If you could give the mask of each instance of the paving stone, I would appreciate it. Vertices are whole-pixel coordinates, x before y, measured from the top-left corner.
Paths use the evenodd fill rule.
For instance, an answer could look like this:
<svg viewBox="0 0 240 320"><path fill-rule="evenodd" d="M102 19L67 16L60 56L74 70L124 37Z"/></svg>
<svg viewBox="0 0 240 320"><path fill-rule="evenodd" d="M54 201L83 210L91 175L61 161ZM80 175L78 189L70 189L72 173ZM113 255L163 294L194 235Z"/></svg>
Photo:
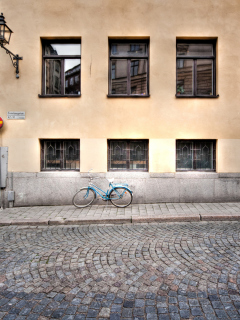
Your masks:
<svg viewBox="0 0 240 320"><path fill-rule="evenodd" d="M240 254L238 237L240 222L215 222L204 223L153 223L125 225L92 225L72 226L68 225L28 227L4 226L0 228L0 318L24 320L73 319L102 319L198 319L240 319L240 270L238 258Z"/></svg>

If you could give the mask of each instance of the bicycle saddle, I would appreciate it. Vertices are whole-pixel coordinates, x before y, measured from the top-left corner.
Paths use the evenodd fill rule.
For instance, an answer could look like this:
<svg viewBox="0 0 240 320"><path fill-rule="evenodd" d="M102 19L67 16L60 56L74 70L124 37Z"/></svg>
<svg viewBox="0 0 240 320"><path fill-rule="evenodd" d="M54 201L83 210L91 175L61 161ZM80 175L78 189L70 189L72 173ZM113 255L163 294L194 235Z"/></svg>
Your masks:
<svg viewBox="0 0 240 320"><path fill-rule="evenodd" d="M114 179L115 178L110 178L112 179L106 179L110 182L108 183L113 183Z"/></svg>

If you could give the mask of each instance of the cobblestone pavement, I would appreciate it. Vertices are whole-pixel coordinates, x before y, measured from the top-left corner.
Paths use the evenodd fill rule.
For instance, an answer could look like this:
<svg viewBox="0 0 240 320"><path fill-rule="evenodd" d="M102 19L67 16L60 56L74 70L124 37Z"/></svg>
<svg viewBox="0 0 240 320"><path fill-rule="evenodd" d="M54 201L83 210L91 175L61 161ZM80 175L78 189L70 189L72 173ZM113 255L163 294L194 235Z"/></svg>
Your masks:
<svg viewBox="0 0 240 320"><path fill-rule="evenodd" d="M70 226L39 226L31 227L9 226L0 228L0 318L6 320L62 319L66 320L95 319L133 319L137 320L148 319L240 319L240 222L202 222L200 223L166 223Z"/></svg>
<svg viewBox="0 0 240 320"><path fill-rule="evenodd" d="M66 224L114 223L125 222L157 221L183 221L216 220L240 220L240 202L232 203L170 203L148 204L133 204L126 208L117 208L112 205L94 205L82 209L78 209L73 206L49 206L27 207L18 207L10 208L0 211L0 225L23 224L43 225Z"/></svg>

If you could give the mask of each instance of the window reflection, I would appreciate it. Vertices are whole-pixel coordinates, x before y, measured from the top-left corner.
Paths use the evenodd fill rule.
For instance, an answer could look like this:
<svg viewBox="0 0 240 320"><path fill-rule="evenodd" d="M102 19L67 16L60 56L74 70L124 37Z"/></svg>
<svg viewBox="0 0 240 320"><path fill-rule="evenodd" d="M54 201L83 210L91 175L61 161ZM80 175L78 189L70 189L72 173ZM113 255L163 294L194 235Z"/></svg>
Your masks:
<svg viewBox="0 0 240 320"><path fill-rule="evenodd" d="M134 54L145 55L147 52L147 45L144 43L129 43L119 43L117 44L112 44L111 47L111 54L114 55L119 55L130 56Z"/></svg>
<svg viewBox="0 0 240 320"><path fill-rule="evenodd" d="M50 59L46 59L45 62L45 86L46 94L60 94L61 92L61 60Z"/></svg>
<svg viewBox="0 0 240 320"><path fill-rule="evenodd" d="M80 67L80 59L65 59L64 62L64 68L65 82L68 81L68 86L66 87L65 85L65 94L80 94L80 85L79 81Z"/></svg>
<svg viewBox="0 0 240 320"><path fill-rule="evenodd" d="M112 69L111 78L111 93L118 94L127 94L127 60L123 59L125 60L112 60L111 63L111 71Z"/></svg>
<svg viewBox="0 0 240 320"><path fill-rule="evenodd" d="M213 93L213 65L212 60L203 59L205 60L200 59L202 60L197 60L197 94L206 95L212 95Z"/></svg>
<svg viewBox="0 0 240 320"><path fill-rule="evenodd" d="M193 93L193 60L191 59L187 59L189 60L178 60L177 67L177 94L185 94L192 95Z"/></svg>
<svg viewBox="0 0 240 320"><path fill-rule="evenodd" d="M45 55L80 55L81 49L80 44L47 44L45 47Z"/></svg>
<svg viewBox="0 0 240 320"><path fill-rule="evenodd" d="M142 59L140 60L131 60L131 94L142 94L142 95L146 94L147 90L147 60Z"/></svg>
<svg viewBox="0 0 240 320"><path fill-rule="evenodd" d="M177 46L177 55L180 56L212 56L213 54L213 45L211 44L192 44L182 43L178 43Z"/></svg>

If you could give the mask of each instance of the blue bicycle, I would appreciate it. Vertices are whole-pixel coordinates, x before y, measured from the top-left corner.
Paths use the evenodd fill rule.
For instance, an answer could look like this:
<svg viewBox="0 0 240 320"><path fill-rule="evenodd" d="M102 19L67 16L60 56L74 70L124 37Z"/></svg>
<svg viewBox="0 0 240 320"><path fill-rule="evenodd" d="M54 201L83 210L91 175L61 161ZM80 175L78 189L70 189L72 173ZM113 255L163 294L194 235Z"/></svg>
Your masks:
<svg viewBox="0 0 240 320"><path fill-rule="evenodd" d="M73 205L78 208L83 208L88 206L92 204L97 197L97 194L105 201L111 200L110 201L114 206L123 208L128 206L131 204L133 196L133 192L129 189L127 184L113 184L114 179L108 179L110 189L105 192L97 186L92 183L91 181L100 177L96 177L94 178L89 174L92 169L88 171L89 179L89 183L88 187L84 187L79 190L74 196L72 200Z"/></svg>

